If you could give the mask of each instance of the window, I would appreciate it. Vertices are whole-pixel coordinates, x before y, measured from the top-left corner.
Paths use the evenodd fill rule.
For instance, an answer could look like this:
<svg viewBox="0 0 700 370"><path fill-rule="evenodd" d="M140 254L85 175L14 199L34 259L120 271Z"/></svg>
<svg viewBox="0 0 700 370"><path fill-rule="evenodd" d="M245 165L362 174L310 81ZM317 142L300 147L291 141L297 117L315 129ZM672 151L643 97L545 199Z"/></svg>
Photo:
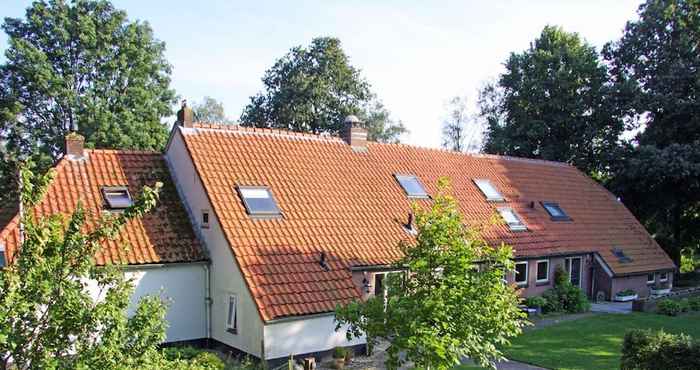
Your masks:
<svg viewBox="0 0 700 370"><path fill-rule="evenodd" d="M611 251L614 256L617 257L619 262L622 263L627 263L632 262L632 259L626 255L625 254L623 250L619 248L613 248Z"/></svg>
<svg viewBox="0 0 700 370"><path fill-rule="evenodd" d="M267 187L238 186L237 189L246 209L247 213L252 216L266 216L271 217L280 216L281 212L277 205L277 204L270 191Z"/></svg>
<svg viewBox="0 0 700 370"><path fill-rule="evenodd" d="M378 273L374 275L375 280L374 293L375 296L383 296L385 287L384 286L384 280L385 274L381 273Z"/></svg>
<svg viewBox="0 0 700 370"><path fill-rule="evenodd" d="M542 202L541 204L550 216L551 220L556 221L567 221L572 220L561 207L558 203L552 202Z"/></svg>
<svg viewBox="0 0 700 370"><path fill-rule="evenodd" d="M5 248L3 244L0 244L0 268L1 268L5 267L6 263L5 254Z"/></svg>
<svg viewBox="0 0 700 370"><path fill-rule="evenodd" d="M115 210L125 209L132 206L133 202L126 186L116 186L112 187L102 187L102 192L103 196L108 208Z"/></svg>
<svg viewBox="0 0 700 370"><path fill-rule="evenodd" d="M232 333L237 334L237 300L235 295L229 295L228 298L227 332L228 331Z"/></svg>
<svg viewBox="0 0 700 370"><path fill-rule="evenodd" d="M428 198L428 195L423 186L415 175L403 175L395 174L394 176L401 186L407 195L412 198Z"/></svg>
<svg viewBox="0 0 700 370"><path fill-rule="evenodd" d="M522 262L517 262L515 265L515 280L516 284L521 285L526 285L528 280L528 263L529 262L526 261Z"/></svg>
<svg viewBox="0 0 700 370"><path fill-rule="evenodd" d="M536 282L540 283L549 281L549 260L538 260L537 263L537 277Z"/></svg>
<svg viewBox="0 0 700 370"><path fill-rule="evenodd" d="M569 277L571 284L575 286L580 287L581 277L581 261L582 261L581 257L571 257L565 259L565 269Z"/></svg>
<svg viewBox="0 0 700 370"><path fill-rule="evenodd" d="M208 210L204 210L202 211L201 224L201 228L206 229L210 228L209 227L209 212Z"/></svg>
<svg viewBox="0 0 700 370"><path fill-rule="evenodd" d="M664 282L668 281L668 273L666 272L663 272L659 273L659 280L660 282Z"/></svg>
<svg viewBox="0 0 700 370"><path fill-rule="evenodd" d="M527 230L527 228L519 217L513 209L505 207L503 208L499 208L498 210L502 218L512 231L522 231Z"/></svg>
<svg viewBox="0 0 700 370"><path fill-rule="evenodd" d="M654 284L655 282L655 273L652 272L647 274L647 284Z"/></svg>
<svg viewBox="0 0 700 370"><path fill-rule="evenodd" d="M473 181L485 196L487 199L487 201L491 201L498 202L504 201L503 197L498 191L491 183L488 179L474 179Z"/></svg>

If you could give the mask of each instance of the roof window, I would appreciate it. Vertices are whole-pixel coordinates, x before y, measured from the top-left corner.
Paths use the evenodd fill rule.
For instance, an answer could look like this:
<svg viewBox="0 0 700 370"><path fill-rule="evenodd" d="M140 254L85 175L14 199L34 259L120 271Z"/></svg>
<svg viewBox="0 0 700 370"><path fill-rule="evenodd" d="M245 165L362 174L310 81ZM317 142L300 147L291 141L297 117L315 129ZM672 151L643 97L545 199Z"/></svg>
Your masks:
<svg viewBox="0 0 700 370"><path fill-rule="evenodd" d="M613 248L611 251L616 258L618 258L619 263L628 263L632 262L632 260L629 256L625 255L624 251L622 249L618 248Z"/></svg>
<svg viewBox="0 0 700 370"><path fill-rule="evenodd" d="M271 217L280 216L281 212L269 188L261 186L238 186L237 189L238 193L243 202L248 214L252 216L267 216Z"/></svg>
<svg viewBox="0 0 700 370"><path fill-rule="evenodd" d="M102 187L102 193L105 201L109 209L116 210L120 210L125 209L133 205L133 201L128 190L126 186L112 186L108 187Z"/></svg>
<svg viewBox="0 0 700 370"><path fill-rule="evenodd" d="M547 212L550 216L552 221L567 221L572 220L561 207L558 203L554 202L541 202L542 206Z"/></svg>
<svg viewBox="0 0 700 370"><path fill-rule="evenodd" d="M474 182L484 195L487 199L487 201L501 202L504 201L504 197L501 194L492 184L489 179L473 179Z"/></svg>
<svg viewBox="0 0 700 370"><path fill-rule="evenodd" d="M394 176L404 190L408 197L415 198L428 198L428 195L421 183L415 175L405 175L395 174Z"/></svg>
<svg viewBox="0 0 700 370"><path fill-rule="evenodd" d="M506 207L498 208L498 211L505 222L509 227L511 231L523 231L527 230L527 228L515 211L513 209Z"/></svg>

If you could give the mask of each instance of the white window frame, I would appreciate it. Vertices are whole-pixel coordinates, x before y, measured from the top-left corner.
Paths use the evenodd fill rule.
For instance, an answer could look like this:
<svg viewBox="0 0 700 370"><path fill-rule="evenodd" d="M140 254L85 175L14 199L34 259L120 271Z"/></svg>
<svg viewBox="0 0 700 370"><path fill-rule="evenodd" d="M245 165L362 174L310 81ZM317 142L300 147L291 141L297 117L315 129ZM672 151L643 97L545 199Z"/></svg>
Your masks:
<svg viewBox="0 0 700 370"><path fill-rule="evenodd" d="M528 261L518 261L520 262L515 262L514 281L518 286L523 286L528 284L529 274L529 265ZM517 265L521 265L522 264L526 265L525 266L525 276L524 281L520 282L518 280L518 276Z"/></svg>
<svg viewBox="0 0 700 370"><path fill-rule="evenodd" d="M578 284L574 286L580 287L582 282L583 260L584 259L580 256L577 256L573 257L569 257L565 258L565 270L569 276L569 282L573 284L573 277L571 273L571 271L572 261L575 259L579 259L579 267L578 280Z"/></svg>
<svg viewBox="0 0 700 370"><path fill-rule="evenodd" d="M101 191L105 204L108 210L121 211L129 207L131 207L134 203L134 199L132 198L127 186L102 186ZM116 195L120 194L126 198L128 204L124 205L117 205L112 202L111 197L112 194Z"/></svg>
<svg viewBox="0 0 700 370"><path fill-rule="evenodd" d="M252 218L282 218L282 212L280 207L269 186L257 186L239 185L235 187L235 189L244 205L247 214ZM268 199L271 201L275 208L274 210L268 210L262 211L253 209L247 200L255 198ZM266 192L266 196L260 196L261 192ZM256 191L258 194L254 196L249 196Z"/></svg>
<svg viewBox="0 0 700 370"><path fill-rule="evenodd" d="M654 272L650 272L652 273L647 273L647 284L654 284L656 281L656 273ZM649 276L652 276L652 280L649 280Z"/></svg>
<svg viewBox="0 0 700 370"><path fill-rule="evenodd" d="M417 199L428 199L429 195L423 184L417 176L412 174L404 174L398 173L393 175L394 177L408 198ZM407 187L406 189L400 180L410 181L414 181L421 189L423 193L409 193Z"/></svg>
<svg viewBox="0 0 700 370"><path fill-rule="evenodd" d="M659 282L667 282L668 280L668 272L659 272ZM663 277L664 276L666 277Z"/></svg>
<svg viewBox="0 0 700 370"><path fill-rule="evenodd" d="M211 212L207 209L203 209L201 212L201 228L203 229L207 229L210 227L211 219ZM205 222L205 214L207 219Z"/></svg>
<svg viewBox="0 0 700 370"><path fill-rule="evenodd" d="M500 207L496 209L498 210L500 216L511 231L527 231L528 229L523 220L518 214L517 212L510 207ZM517 224L509 223L504 215L506 212L510 213L519 223Z"/></svg>
<svg viewBox="0 0 700 370"><path fill-rule="evenodd" d="M506 200L501 193L493 184L489 179L479 178L474 178L473 180L474 184L478 187L481 193L486 197L487 201L492 202L502 202ZM497 194L491 194L494 196L490 196L486 190L488 186Z"/></svg>
<svg viewBox="0 0 700 370"><path fill-rule="evenodd" d="M226 302L226 327L227 331L234 334L238 334L237 315L237 310L238 300L236 294L231 293L226 296L228 298Z"/></svg>
<svg viewBox="0 0 700 370"><path fill-rule="evenodd" d="M542 259L536 261L536 282L539 283L546 283L550 281L549 277L550 263L549 259ZM539 267L541 262L545 262L547 266L546 269L546 278L542 279L539 279Z"/></svg>

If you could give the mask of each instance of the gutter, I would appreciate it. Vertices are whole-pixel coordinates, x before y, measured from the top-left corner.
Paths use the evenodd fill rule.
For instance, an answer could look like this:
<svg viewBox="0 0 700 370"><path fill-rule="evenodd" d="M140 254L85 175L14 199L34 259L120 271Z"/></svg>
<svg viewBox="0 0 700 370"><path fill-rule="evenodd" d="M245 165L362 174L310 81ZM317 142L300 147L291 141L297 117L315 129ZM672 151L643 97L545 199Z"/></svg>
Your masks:
<svg viewBox="0 0 700 370"><path fill-rule="evenodd" d="M207 260L200 260L202 261L184 262L163 263L145 264L132 264L124 266L124 270L130 270L151 269L167 267L187 266L194 265L207 265L211 262Z"/></svg>
<svg viewBox="0 0 700 370"><path fill-rule="evenodd" d="M211 338L211 331L212 327L211 318L211 307L212 303L211 292L211 272L210 267L207 263L202 267L205 271L205 297L204 301L205 311L205 330L207 341L208 343Z"/></svg>

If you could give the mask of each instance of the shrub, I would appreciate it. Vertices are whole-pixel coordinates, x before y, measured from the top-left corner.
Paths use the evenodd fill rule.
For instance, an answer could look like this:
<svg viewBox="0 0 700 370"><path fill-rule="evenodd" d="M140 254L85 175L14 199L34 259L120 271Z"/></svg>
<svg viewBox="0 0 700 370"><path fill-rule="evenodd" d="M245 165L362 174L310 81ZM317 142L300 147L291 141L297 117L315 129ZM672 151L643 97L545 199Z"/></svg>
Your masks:
<svg viewBox="0 0 700 370"><path fill-rule="evenodd" d="M700 295L699 297L695 297L689 298L688 303L690 310L695 311L700 311Z"/></svg>
<svg viewBox="0 0 700 370"><path fill-rule="evenodd" d="M543 297L539 296L533 296L525 299L525 302L524 302L527 307L534 308L542 308L547 304L547 300Z"/></svg>
<svg viewBox="0 0 700 370"><path fill-rule="evenodd" d="M333 351L333 358L337 359L344 358L346 357L347 351L345 348L341 347L335 347Z"/></svg>
<svg viewBox="0 0 700 370"><path fill-rule="evenodd" d="M671 316L675 316L682 312L682 306L680 302L669 299L664 299L659 301L657 305L657 313Z"/></svg>
<svg viewBox="0 0 700 370"><path fill-rule="evenodd" d="M696 343L688 335L675 335L666 333L662 331L654 332L637 329L626 332L623 344L621 363L621 370L637 370L668 369L687 370L700 368L700 344Z"/></svg>
<svg viewBox="0 0 700 370"><path fill-rule="evenodd" d="M184 368L204 370L223 370L226 365L215 353L209 351L197 349L190 346L186 346L184 347L170 347L163 350L164 357L171 362L170 367L175 368Z"/></svg>
<svg viewBox="0 0 700 370"><path fill-rule="evenodd" d="M566 273L560 266L556 268L554 281L556 286L544 292L543 297L547 302L542 308L545 313L559 312L576 313L584 312L590 310L590 303L584 292L579 288L571 284Z"/></svg>

